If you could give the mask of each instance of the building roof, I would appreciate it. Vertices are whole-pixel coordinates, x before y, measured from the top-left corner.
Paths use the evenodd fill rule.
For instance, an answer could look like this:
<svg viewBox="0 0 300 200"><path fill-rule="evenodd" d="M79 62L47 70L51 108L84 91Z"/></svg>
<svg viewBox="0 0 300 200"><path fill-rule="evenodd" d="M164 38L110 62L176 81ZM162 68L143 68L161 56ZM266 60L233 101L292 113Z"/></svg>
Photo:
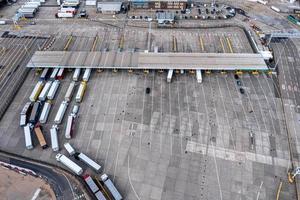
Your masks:
<svg viewBox="0 0 300 200"><path fill-rule="evenodd" d="M106 11L114 11L116 12L121 10L122 2L98 2L97 7L97 9L105 12Z"/></svg>
<svg viewBox="0 0 300 200"><path fill-rule="evenodd" d="M267 70L268 68L263 58L260 54L218 53L160 53L128 52L126 51L122 52L112 51L104 52L96 51L92 52L84 51L36 51L26 67L41 67L46 68L48 67L53 68L57 67L68 68L111 68L130 69L128 68L137 69L197 69L220 70Z"/></svg>

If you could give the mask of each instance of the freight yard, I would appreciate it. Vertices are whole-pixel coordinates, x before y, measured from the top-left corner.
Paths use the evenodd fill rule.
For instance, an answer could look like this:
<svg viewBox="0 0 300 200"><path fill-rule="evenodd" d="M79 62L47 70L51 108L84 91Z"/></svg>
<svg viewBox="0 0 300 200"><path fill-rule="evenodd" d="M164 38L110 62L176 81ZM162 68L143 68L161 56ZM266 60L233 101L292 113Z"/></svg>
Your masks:
<svg viewBox="0 0 300 200"><path fill-rule="evenodd" d="M50 184L58 199L83 199L201 199L219 199L223 200L242 199L299 199L299 144L298 139L300 112L299 74L300 58L300 38L296 17L292 19L281 4L268 4L263 1L240 4L236 2L220 4L201 3L193 7L184 1L141 4L141 2L111 3L117 12L109 10L110 2L102 4L89 0L72 7L68 0L57 2L50 0L42 3L34 17L11 23L8 19L0 29L0 93L2 101L0 105L0 150L30 161L40 161L45 165L60 170L64 169L67 176L63 182L55 176L58 181L58 189ZM16 17L18 6L15 4L2 8L6 17ZM278 32L283 27L288 27L289 32ZM269 18L261 19L262 9ZM68 12L76 7L77 14ZM74 19L54 19L61 16ZM27 12L29 4L21 8ZM160 10L148 11L152 7Z"/></svg>

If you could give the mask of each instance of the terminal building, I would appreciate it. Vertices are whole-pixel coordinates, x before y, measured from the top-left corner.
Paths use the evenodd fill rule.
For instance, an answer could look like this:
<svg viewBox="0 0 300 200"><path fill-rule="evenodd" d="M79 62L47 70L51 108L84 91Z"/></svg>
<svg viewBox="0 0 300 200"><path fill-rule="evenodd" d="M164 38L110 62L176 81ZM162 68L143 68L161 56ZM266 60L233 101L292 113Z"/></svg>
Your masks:
<svg viewBox="0 0 300 200"><path fill-rule="evenodd" d="M131 8L136 9L156 9L154 10L161 9L168 9L181 10L185 10L187 6L187 0L129 0L131 7Z"/></svg>

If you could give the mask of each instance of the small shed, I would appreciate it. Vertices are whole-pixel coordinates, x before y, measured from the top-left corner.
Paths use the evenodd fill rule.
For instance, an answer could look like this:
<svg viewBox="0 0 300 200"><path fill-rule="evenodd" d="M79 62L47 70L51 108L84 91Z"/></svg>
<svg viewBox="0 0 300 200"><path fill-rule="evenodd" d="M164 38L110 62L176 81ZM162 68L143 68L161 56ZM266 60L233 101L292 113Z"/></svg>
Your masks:
<svg viewBox="0 0 300 200"><path fill-rule="evenodd" d="M122 3L123 2L98 2L97 5L97 12L100 12L104 14L116 14L120 12L121 11Z"/></svg>

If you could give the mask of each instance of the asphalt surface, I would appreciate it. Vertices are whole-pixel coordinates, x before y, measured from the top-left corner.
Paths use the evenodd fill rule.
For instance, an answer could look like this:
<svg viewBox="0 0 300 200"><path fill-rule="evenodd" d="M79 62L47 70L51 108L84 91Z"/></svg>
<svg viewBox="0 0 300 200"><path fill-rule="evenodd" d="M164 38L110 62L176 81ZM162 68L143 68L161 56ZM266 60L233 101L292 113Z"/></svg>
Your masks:
<svg viewBox="0 0 300 200"><path fill-rule="evenodd" d="M7 157L1 154L0 159L0 160L4 162L8 162L10 164L29 169L33 170L35 172L51 185L51 187L54 191L58 200L61 199L74 199L73 192L72 193L73 188L70 187L70 184L66 177L62 174L58 173L53 170L53 168L34 164L32 162L28 162L14 158Z"/></svg>

